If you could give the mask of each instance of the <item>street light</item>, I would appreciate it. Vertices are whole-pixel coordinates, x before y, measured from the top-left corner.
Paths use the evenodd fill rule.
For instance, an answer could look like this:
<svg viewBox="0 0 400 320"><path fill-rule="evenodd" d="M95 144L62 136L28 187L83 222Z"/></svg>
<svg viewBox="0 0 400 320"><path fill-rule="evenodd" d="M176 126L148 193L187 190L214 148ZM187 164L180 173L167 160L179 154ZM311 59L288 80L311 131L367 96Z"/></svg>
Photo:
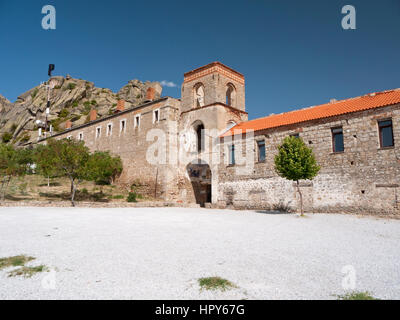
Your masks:
<svg viewBox="0 0 400 320"><path fill-rule="evenodd" d="M48 74L49 78L47 86L47 103L46 112L45 129L45 137L46 139L47 131L48 116L50 112L50 89L51 83L50 85L51 74L54 69L55 69L55 65L53 64L49 64L48 70Z"/></svg>

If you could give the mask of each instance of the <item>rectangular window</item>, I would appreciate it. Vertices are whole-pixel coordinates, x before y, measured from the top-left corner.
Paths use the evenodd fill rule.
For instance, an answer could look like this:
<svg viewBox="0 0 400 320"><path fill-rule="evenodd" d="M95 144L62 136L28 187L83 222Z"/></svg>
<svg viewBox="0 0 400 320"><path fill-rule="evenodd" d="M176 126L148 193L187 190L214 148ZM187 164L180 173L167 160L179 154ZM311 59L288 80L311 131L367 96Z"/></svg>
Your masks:
<svg viewBox="0 0 400 320"><path fill-rule="evenodd" d="M125 132L126 124L126 120L121 120L120 123L120 132Z"/></svg>
<svg viewBox="0 0 400 320"><path fill-rule="evenodd" d="M299 133L294 133L296 134L291 134L290 136L297 138L301 137L299 135Z"/></svg>
<svg viewBox="0 0 400 320"><path fill-rule="evenodd" d="M79 141L83 140L83 133L79 133L78 138Z"/></svg>
<svg viewBox="0 0 400 320"><path fill-rule="evenodd" d="M108 124L107 127L107 136L111 136L112 134L112 124Z"/></svg>
<svg viewBox="0 0 400 320"><path fill-rule="evenodd" d="M135 117L134 126L135 128L139 128L140 124L140 115L136 115Z"/></svg>
<svg viewBox="0 0 400 320"><path fill-rule="evenodd" d="M265 145L265 141L263 140L261 141L257 141L258 157L258 162L262 162L265 161L266 154Z"/></svg>
<svg viewBox="0 0 400 320"><path fill-rule="evenodd" d="M344 148L343 131L342 127L337 127L339 128L332 128L332 138L333 152L344 152Z"/></svg>
<svg viewBox="0 0 400 320"><path fill-rule="evenodd" d="M157 109L158 110L154 110L153 115L153 123L159 122L159 110Z"/></svg>
<svg viewBox="0 0 400 320"><path fill-rule="evenodd" d="M97 127L96 130L96 138L99 138L101 133L101 127Z"/></svg>
<svg viewBox="0 0 400 320"><path fill-rule="evenodd" d="M234 145L230 145L229 148L229 165L234 165L235 163L235 147Z"/></svg>
<svg viewBox="0 0 400 320"><path fill-rule="evenodd" d="M392 124L392 120L385 120L381 121L378 121L379 131L380 146L381 148L392 147L394 146L393 131Z"/></svg>

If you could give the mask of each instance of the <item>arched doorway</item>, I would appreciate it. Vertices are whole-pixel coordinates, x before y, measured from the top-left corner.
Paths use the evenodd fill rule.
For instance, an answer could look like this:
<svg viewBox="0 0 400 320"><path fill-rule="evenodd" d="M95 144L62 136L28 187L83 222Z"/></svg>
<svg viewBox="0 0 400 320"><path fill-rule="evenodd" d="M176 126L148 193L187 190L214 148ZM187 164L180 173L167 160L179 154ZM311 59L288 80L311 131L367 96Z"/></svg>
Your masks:
<svg viewBox="0 0 400 320"><path fill-rule="evenodd" d="M198 204L203 207L205 206L205 203L211 203L212 199L211 195L212 193L211 174L211 170L208 164L201 160L197 160L187 165L186 169L192 186L195 199Z"/></svg>

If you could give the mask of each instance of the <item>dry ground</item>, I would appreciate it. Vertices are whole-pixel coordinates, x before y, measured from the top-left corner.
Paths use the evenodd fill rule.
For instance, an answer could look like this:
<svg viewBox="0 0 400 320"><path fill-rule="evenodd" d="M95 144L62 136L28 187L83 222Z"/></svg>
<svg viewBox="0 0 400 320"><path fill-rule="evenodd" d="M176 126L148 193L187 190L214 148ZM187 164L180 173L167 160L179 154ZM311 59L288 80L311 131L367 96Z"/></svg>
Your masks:
<svg viewBox="0 0 400 320"><path fill-rule="evenodd" d="M70 198L70 182L68 178L63 177L50 179L50 186L48 186L48 179L39 175L28 175L11 180L5 199L9 201L68 201ZM76 199L78 201L109 202L125 202L129 192L129 188L125 188L115 185L106 185L102 186L96 185L92 182L83 181L83 182L79 184ZM152 201L152 198L139 196L138 201ZM140 186L135 191L140 195Z"/></svg>

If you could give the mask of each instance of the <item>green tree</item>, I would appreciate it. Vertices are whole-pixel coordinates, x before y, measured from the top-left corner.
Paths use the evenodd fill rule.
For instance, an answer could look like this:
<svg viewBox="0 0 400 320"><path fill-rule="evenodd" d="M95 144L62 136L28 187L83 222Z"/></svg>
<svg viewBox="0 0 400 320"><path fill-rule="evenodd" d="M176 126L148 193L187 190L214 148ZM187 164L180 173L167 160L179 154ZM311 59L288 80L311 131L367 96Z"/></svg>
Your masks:
<svg viewBox="0 0 400 320"><path fill-rule="evenodd" d="M50 178L55 177L57 174L56 159L53 157L51 157L47 154L49 150L48 146L44 145L38 145L35 149L33 153L33 157L35 162L37 166L36 168L38 173L42 175L47 178L47 185L49 188L50 184Z"/></svg>
<svg viewBox="0 0 400 320"><path fill-rule="evenodd" d="M301 216L304 216L303 207L303 199L299 184L299 180L307 179L312 180L318 173L321 167L316 163L315 157L311 148L307 147L302 139L298 137L289 136L285 138L282 144L278 148L278 153L275 157L275 169L278 175L289 180L296 181L297 186L297 190L300 196Z"/></svg>
<svg viewBox="0 0 400 320"><path fill-rule="evenodd" d="M87 165L87 163L90 157L89 149L84 145L83 141L77 141L73 139L66 139L58 140L50 139L45 151L42 153L43 157L37 159L37 164L39 168L46 168L50 165L53 165L54 171L57 175L67 176L69 178L71 185L71 200L72 206L76 206L74 201L77 187L82 180L90 180L91 173Z"/></svg>
<svg viewBox="0 0 400 320"><path fill-rule="evenodd" d="M6 192L8 188L10 182L14 177L21 176L27 173L29 165L32 163L31 150L29 149L16 149L11 145L0 144L0 164L1 194L1 200L4 201Z"/></svg>
<svg viewBox="0 0 400 320"><path fill-rule="evenodd" d="M115 157L111 156L109 152L97 151L91 154L87 164L90 174L89 178L97 184L101 185L113 183L116 177L118 177L121 173L123 168L121 159L119 156Z"/></svg>

